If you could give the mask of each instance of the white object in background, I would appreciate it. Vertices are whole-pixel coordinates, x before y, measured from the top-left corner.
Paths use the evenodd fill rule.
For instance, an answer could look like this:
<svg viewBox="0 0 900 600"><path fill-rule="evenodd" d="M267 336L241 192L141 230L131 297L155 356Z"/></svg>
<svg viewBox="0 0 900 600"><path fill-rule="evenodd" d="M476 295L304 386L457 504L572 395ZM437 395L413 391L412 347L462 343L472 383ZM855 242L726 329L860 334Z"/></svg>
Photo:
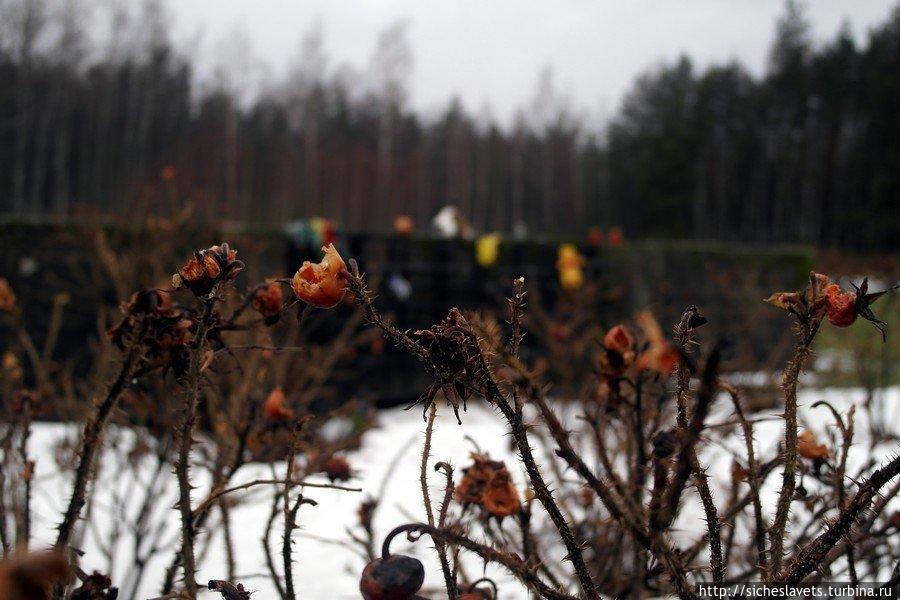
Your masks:
<svg viewBox="0 0 900 600"><path fill-rule="evenodd" d="M403 302L409 299L412 293L412 287L409 281L400 274L393 274L389 279L387 285L394 297Z"/></svg>
<svg viewBox="0 0 900 600"><path fill-rule="evenodd" d="M474 228L457 207L451 205L447 205L440 210L432 220L432 225L435 230L441 237L449 239L456 238L462 238L468 240L473 240L475 236L475 232Z"/></svg>

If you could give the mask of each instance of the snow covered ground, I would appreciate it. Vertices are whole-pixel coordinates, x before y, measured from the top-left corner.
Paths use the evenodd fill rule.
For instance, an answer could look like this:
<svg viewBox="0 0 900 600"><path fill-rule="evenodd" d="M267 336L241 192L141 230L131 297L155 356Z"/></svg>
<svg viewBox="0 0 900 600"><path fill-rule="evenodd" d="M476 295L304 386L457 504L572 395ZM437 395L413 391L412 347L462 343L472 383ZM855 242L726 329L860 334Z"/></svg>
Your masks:
<svg viewBox="0 0 900 600"><path fill-rule="evenodd" d="M348 541L346 530L356 525L356 509L367 493L375 494L393 457L413 440L400 458L375 523L379 538L399 523L425 519L418 479L423 425L420 411L391 410L380 412L381 427L366 435L362 450L348 455L359 476L349 484L363 488L362 493L307 488L306 495L319 503L301 508L295 546L297 591L301 598L323 599L358 598L357 583L363 560L336 542ZM436 425L430 464L445 459L458 467L467 464L472 445L463 436L469 436L494 457L506 460L522 488L526 479L509 444L502 418L485 405L473 402L459 427L449 411L441 410ZM60 476L52 454L56 441L66 435L77 435L77 427L40 423L30 439L30 450L37 460L34 501L37 516L33 547L51 543L54 527L69 494L68 480ZM235 538L239 578L258 600L278 597L267 578L260 540L268 514L271 490L262 488L233 511L232 531ZM83 544L85 569L108 570L109 560L102 553L97 540L105 540L123 510L133 515L138 508L135 482L105 461L92 511L99 527L88 529ZM812 409L810 405L819 400L829 400L842 413L865 398L861 389L804 390L801 394L800 422L823 436L832 423L831 415L824 408ZM171 548L150 564L137 598L150 598L158 594L158 582L177 542L174 477L164 471L170 485L154 505L159 516L169 515L169 529L164 538ZM709 465L713 481L727 483L733 454L743 455L741 437L710 447L702 460ZM212 538L199 570L198 581L225 577L226 556L221 538ZM774 417L756 424L757 452L763 459L773 456L782 430L782 422ZM702 526L701 511L694 497L689 497L676 525L678 538L695 539ZM409 551L426 562L426 589L440 589L441 572L426 537ZM122 543L111 549L113 580L127 590L127 570L132 554L129 545ZM869 458L866 421L857 408L857 443L851 457L849 472ZM900 387L882 391L887 413L884 421L900 433ZM526 598L524 592L501 571L489 567L488 574L497 578L502 598ZM266 465L253 465L244 469L234 483L272 476ZM709 422L722 422L730 416L730 403L720 401ZM442 476L430 470L434 500L442 494ZM778 477L772 477L763 495L768 503L774 501ZM279 566L280 524L271 538ZM479 573L482 567L477 559L467 562L469 573ZM898 449L887 446L877 448L877 460ZM149 462L139 472L142 480L150 476ZM201 496L208 483L201 482L194 498ZM116 433L111 431L107 445L115 443ZM406 540L397 539L395 549L402 548ZM550 460L543 451L538 453L544 461Z"/></svg>

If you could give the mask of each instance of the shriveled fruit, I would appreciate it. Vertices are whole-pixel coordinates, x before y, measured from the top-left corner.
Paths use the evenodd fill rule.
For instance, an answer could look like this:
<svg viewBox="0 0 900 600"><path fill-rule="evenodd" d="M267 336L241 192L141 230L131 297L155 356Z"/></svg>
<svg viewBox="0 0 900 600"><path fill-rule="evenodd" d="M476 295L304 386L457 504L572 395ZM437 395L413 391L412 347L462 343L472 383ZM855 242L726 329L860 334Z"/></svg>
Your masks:
<svg viewBox="0 0 900 600"><path fill-rule="evenodd" d="M826 289L826 306L828 319L831 324L838 327L847 327L851 325L856 321L857 315L857 293L842 291L837 284L831 284Z"/></svg>
<svg viewBox="0 0 900 600"><path fill-rule="evenodd" d="M365 600L411 600L424 583L424 568L422 563L415 558L403 555L393 555L386 558L373 560L364 568L360 581L360 591Z"/></svg>
<svg viewBox="0 0 900 600"><path fill-rule="evenodd" d="M322 248L324 255L320 263L304 262L294 276L291 283L294 292L297 298L313 306L321 308L331 308L343 299L347 289L343 274L346 268L344 261L332 244Z"/></svg>

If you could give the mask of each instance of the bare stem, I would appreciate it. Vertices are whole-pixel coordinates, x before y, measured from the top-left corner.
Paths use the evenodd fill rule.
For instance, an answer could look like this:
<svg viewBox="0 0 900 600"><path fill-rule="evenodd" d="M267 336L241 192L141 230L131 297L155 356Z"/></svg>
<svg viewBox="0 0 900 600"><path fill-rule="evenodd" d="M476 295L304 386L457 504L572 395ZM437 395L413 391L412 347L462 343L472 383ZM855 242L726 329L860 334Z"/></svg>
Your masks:
<svg viewBox="0 0 900 600"><path fill-rule="evenodd" d="M286 459L286 470L285 483L282 494L284 525L282 541L282 556L284 576L284 597L288 600L296 600L296 596L293 579L292 534L297 527L296 518L300 507L304 504L315 504L314 500L306 499L301 492L296 499L291 504L290 495L291 483L295 466L295 456L297 452L300 432L305 421L301 420L296 423L293 437Z"/></svg>
<svg viewBox="0 0 900 600"><path fill-rule="evenodd" d="M85 502L86 489L92 474L94 461L100 446L100 438L111 413L116 406L125 387L132 374L135 365L140 355L140 350L145 328L142 326L129 348L118 375L103 399L96 407L95 412L86 422L83 430L79 462L76 471L71 495L61 523L58 528L58 533L55 545L56 549L64 549L69 545L75 526Z"/></svg>
<svg viewBox="0 0 900 600"><path fill-rule="evenodd" d="M198 326L192 349L188 372L185 381L187 390L184 410L185 414L183 422L177 433L179 440L178 457L175 467L179 490L178 506L181 519L181 561L183 570L185 590L190 598L195 598L198 590L196 578L196 562L194 550L195 534L194 520L191 506L190 453L193 442L193 436L200 391L202 352L207 334L212 318L215 299L211 297L203 299L204 311Z"/></svg>
<svg viewBox="0 0 900 600"><path fill-rule="evenodd" d="M768 568L765 541L765 528L760 493L760 476L759 467L755 455L752 425L745 416L740 401L740 396L738 390L729 384L720 384L720 387L728 392L731 398L742 429L746 447L748 464L748 479L754 512L754 542L757 553L757 558L761 579L766 580L768 576Z"/></svg>
<svg viewBox="0 0 900 600"><path fill-rule="evenodd" d="M725 575L719 519L716 507L708 481L708 477L700 462L695 448L691 448L688 456L695 485L702 503L706 519L710 549L710 564L714 582L722 583ZM685 432L688 428L691 415L688 413L687 404L690 393L690 368L683 354L676 366L675 376L676 382L677 424ZM681 348L685 353L691 338L690 318L696 311L696 307L689 307L683 314L675 330L676 339Z"/></svg>
<svg viewBox="0 0 900 600"><path fill-rule="evenodd" d="M803 365L810 353L810 346L815 336L817 329L810 330L807 325L800 330L801 339L797 344L792 358L785 369L782 379L782 386L785 402L784 414L785 430L784 468L782 476L782 484L777 503L776 513L770 532L770 551L771 573L777 573L781 569L784 551L785 534L791 503L796 487L797 453L797 386Z"/></svg>
<svg viewBox="0 0 900 600"><path fill-rule="evenodd" d="M427 519L429 526L435 526L435 521L428 486L427 474L434 424L437 412L436 403L431 403L426 426L420 469L420 482ZM446 551L446 545L442 539L435 539L435 547L441 566L448 595L451 600L456 600L458 594L447 556ZM446 513L442 504L441 515ZM449 489L452 490L452 481Z"/></svg>
<svg viewBox="0 0 900 600"><path fill-rule="evenodd" d="M26 399L23 407L22 430L18 447L18 451L24 472L22 477L24 490L23 505L21 509L21 528L17 537L16 544L19 549L27 549L31 538L31 518L32 484L34 476L34 462L29 458L28 449L28 441L30 437L33 415L31 401Z"/></svg>

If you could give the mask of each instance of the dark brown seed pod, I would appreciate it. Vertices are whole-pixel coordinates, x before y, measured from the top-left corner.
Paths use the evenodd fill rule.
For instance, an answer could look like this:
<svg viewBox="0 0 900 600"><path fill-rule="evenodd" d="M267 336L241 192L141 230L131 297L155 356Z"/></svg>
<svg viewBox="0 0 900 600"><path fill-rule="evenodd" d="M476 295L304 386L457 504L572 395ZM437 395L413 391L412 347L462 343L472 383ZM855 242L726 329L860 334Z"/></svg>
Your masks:
<svg viewBox="0 0 900 600"><path fill-rule="evenodd" d="M382 549L382 557L374 560L367 564L362 573L360 581L360 592L365 600L414 600L415 595L424 583L424 566L418 559L403 555L391 555L389 551L390 543L395 536L401 532L408 531L408 527L402 526L395 529L386 537Z"/></svg>

